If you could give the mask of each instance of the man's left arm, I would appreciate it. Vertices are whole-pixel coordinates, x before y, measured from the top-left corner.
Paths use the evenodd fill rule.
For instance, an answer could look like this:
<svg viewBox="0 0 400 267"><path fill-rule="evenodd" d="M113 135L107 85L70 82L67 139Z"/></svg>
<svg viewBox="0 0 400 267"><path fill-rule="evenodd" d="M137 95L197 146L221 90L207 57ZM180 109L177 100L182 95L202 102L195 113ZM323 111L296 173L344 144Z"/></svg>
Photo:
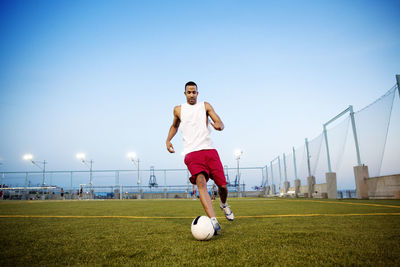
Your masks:
<svg viewBox="0 0 400 267"><path fill-rule="evenodd" d="M209 115L213 122L210 122L212 126L213 126L215 130L221 131L224 129L224 125L222 121L213 108L209 103L205 102L205 107L207 115L208 117Z"/></svg>

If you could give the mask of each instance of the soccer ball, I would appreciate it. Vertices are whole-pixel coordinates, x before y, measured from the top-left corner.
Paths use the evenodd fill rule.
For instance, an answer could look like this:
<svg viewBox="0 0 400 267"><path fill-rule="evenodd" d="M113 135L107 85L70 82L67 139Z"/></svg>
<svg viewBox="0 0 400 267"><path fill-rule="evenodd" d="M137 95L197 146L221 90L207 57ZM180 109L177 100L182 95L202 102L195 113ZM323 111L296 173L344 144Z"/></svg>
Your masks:
<svg viewBox="0 0 400 267"><path fill-rule="evenodd" d="M193 221L191 225L191 232L195 239L200 240L208 240L212 238L214 234L215 231L212 223L210 218L206 216L197 216Z"/></svg>

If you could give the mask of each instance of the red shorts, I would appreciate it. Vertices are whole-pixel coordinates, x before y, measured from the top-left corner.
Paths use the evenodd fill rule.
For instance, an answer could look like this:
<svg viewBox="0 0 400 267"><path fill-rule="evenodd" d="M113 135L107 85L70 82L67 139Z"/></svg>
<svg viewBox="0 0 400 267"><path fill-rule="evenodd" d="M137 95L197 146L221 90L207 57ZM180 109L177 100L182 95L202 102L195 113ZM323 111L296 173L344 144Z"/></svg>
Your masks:
<svg viewBox="0 0 400 267"><path fill-rule="evenodd" d="M190 181L192 184L196 184L195 178L198 173L204 173L207 183L209 178L213 179L216 185L225 185L227 184L222 164L219 157L218 153L216 149L208 149L204 150L196 151L189 153L185 156L184 162L187 166L191 174Z"/></svg>

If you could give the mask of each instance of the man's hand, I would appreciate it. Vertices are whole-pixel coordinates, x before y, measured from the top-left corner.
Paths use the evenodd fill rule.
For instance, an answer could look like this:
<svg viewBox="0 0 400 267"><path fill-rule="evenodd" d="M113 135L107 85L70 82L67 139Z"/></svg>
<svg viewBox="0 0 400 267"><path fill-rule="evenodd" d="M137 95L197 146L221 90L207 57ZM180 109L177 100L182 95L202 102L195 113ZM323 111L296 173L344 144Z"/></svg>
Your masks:
<svg viewBox="0 0 400 267"><path fill-rule="evenodd" d="M166 142L167 150L171 153L175 153L174 147L173 146L171 142L169 141Z"/></svg>
<svg viewBox="0 0 400 267"><path fill-rule="evenodd" d="M224 126L222 122L218 121L217 121L214 123L210 121L210 123L213 127L215 130L222 131L224 128Z"/></svg>

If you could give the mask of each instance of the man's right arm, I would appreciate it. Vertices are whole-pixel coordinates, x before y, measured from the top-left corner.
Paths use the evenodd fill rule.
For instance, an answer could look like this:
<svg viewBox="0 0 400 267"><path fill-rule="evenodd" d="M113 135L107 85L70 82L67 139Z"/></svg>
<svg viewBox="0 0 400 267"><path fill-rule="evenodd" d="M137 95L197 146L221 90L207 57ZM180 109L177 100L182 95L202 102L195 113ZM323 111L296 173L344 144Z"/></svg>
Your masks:
<svg viewBox="0 0 400 267"><path fill-rule="evenodd" d="M167 150L171 153L175 153L175 151L171 141L176 134L178 130L180 123L180 110L181 110L180 106L176 106L174 109L174 113L173 111L174 117L173 122L170 128L166 142Z"/></svg>

